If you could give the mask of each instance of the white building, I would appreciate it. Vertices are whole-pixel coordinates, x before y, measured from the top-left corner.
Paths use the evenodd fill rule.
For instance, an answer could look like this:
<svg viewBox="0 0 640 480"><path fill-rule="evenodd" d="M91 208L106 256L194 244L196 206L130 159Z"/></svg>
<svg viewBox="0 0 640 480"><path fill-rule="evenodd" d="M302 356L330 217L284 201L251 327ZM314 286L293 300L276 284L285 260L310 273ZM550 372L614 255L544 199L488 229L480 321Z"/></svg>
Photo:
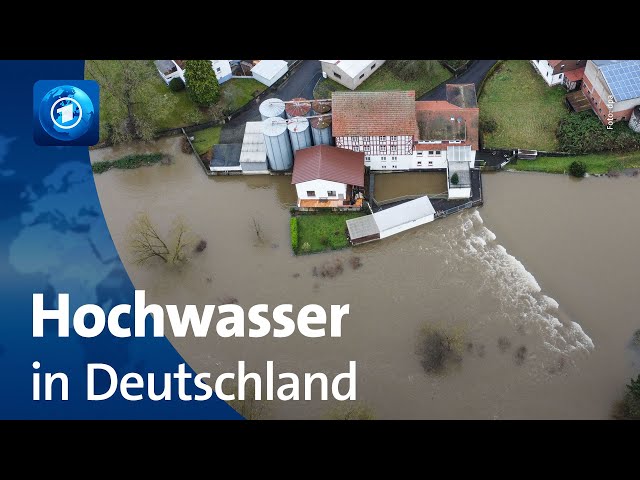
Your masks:
<svg viewBox="0 0 640 480"><path fill-rule="evenodd" d="M352 90L354 90L379 68L386 60L320 60L323 73L329 78Z"/></svg>
<svg viewBox="0 0 640 480"><path fill-rule="evenodd" d="M264 124L261 120L257 122L246 122L243 140L239 160L241 169L244 174L260 174L269 173L267 159L266 146L264 140L263 130Z"/></svg>
<svg viewBox="0 0 640 480"><path fill-rule="evenodd" d="M254 78L268 87L272 85L284 75L285 75L288 70L288 65L286 61L282 60L262 60L250 70Z"/></svg>
<svg viewBox="0 0 640 480"><path fill-rule="evenodd" d="M186 84L186 80L184 75L185 69L185 60L155 60L156 67L167 85L173 78L180 77ZM224 83L232 77L230 62L229 60L210 60L213 69L219 84Z"/></svg>
<svg viewBox="0 0 640 480"><path fill-rule="evenodd" d="M358 207L362 206L361 193L364 187L364 172L363 154L327 145L319 145L296 151L291 182L296 188L298 199L298 207L322 207L343 208Z"/></svg>
<svg viewBox="0 0 640 480"><path fill-rule="evenodd" d="M585 67L586 62L583 60L530 60L538 72L549 86L560 85L565 84L565 76L567 72L577 70Z"/></svg>

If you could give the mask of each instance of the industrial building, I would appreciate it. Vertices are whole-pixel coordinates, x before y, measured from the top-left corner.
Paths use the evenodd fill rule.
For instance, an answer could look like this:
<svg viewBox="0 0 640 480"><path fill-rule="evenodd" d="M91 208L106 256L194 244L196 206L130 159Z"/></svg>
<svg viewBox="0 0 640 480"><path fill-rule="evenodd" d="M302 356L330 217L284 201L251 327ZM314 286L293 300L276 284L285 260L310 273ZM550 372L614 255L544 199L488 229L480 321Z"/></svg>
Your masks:
<svg viewBox="0 0 640 480"><path fill-rule="evenodd" d="M320 60L324 77L333 80L353 91L375 72L386 60Z"/></svg>
<svg viewBox="0 0 640 480"><path fill-rule="evenodd" d="M244 135L239 160L240 166L243 173L248 174L269 174L266 149L263 132L264 122L247 122L245 128Z"/></svg>
<svg viewBox="0 0 640 480"><path fill-rule="evenodd" d="M272 86L274 83L287 73L288 69L288 65L286 61L282 60L262 60L250 70L254 79L262 83L268 87Z"/></svg>

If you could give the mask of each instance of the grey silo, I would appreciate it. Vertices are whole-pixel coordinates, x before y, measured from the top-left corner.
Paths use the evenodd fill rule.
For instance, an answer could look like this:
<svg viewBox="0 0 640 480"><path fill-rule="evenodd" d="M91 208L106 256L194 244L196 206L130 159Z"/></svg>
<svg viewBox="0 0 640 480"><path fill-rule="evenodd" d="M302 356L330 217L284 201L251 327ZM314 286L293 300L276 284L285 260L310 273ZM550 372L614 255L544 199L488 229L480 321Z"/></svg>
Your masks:
<svg viewBox="0 0 640 480"><path fill-rule="evenodd" d="M263 132L269 166L271 170L278 171L283 171L291 169L293 165L293 153L290 138L287 129L287 123L282 117L272 117L263 121L264 125Z"/></svg>
<svg viewBox="0 0 640 480"><path fill-rule="evenodd" d="M308 119L303 117L292 117L288 123L288 129L291 140L291 145L294 152L298 150L313 146L310 128Z"/></svg>
<svg viewBox="0 0 640 480"><path fill-rule="evenodd" d="M270 98L263 101L260 105L259 110L262 120L269 118L278 117L285 118L285 103L281 100L277 98Z"/></svg>
<svg viewBox="0 0 640 480"><path fill-rule="evenodd" d="M316 117L310 120L311 129L314 145L333 145L332 126L332 117L330 114Z"/></svg>

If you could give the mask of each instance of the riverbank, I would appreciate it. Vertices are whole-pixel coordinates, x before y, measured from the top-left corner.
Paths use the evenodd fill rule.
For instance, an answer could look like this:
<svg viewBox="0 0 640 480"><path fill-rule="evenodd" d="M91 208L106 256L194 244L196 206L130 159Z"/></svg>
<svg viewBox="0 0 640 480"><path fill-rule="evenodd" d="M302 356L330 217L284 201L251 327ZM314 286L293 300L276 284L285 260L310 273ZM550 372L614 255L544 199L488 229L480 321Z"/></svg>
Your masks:
<svg viewBox="0 0 640 480"><path fill-rule="evenodd" d="M508 169L518 171L525 171L560 174L568 173L570 164L576 160L584 162L587 167L587 173L599 175L631 169L640 168L640 151L621 154L597 154L563 157L541 157L534 160L524 160L520 159L514 164L509 164Z"/></svg>

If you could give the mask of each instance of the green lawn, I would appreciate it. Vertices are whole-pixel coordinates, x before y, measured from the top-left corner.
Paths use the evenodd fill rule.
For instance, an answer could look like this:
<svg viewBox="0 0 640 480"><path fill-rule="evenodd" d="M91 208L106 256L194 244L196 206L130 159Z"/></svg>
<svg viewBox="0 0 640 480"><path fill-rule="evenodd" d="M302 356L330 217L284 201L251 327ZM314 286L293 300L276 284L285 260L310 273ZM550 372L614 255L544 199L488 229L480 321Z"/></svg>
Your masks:
<svg viewBox="0 0 640 480"><path fill-rule="evenodd" d="M550 173L563 173L568 172L569 166L574 160L584 161L587 166L587 172L593 174L602 174L610 171L621 170L625 168L640 168L640 152L634 152L623 154L596 154L572 157L542 157L535 160L518 160L516 164L510 165L507 168L523 171L534 171Z"/></svg>
<svg viewBox="0 0 640 480"><path fill-rule="evenodd" d="M365 214L361 212L339 213L329 213L304 214L297 217L298 221L298 251L295 253L312 253L345 248L350 245L346 232L346 220L359 217ZM307 242L311 248L306 249L302 246Z"/></svg>
<svg viewBox="0 0 640 480"><path fill-rule="evenodd" d="M487 80L479 100L480 113L481 119L494 119L498 125L494 133L484 133L484 144L485 148L530 149L549 151L555 151L558 147L556 132L560 119L568 113L564 103L565 90L562 86L549 87L527 60L508 60L496 69L492 77Z"/></svg>
<svg viewBox="0 0 640 480"><path fill-rule="evenodd" d="M201 109L192 102L186 90L175 92L171 91L161 78L152 60L135 61L137 78L145 78L138 89L139 95L137 108L139 112L149 112L143 116L150 122L153 130L158 131L188 126L214 120L220 115L227 115L249 102L259 93L266 89L266 86L253 79L231 79L220 85L220 98L216 105L207 109ZM115 60L87 61L85 78L97 80L101 85L101 141L107 132L103 127L126 115L122 101L118 93L121 89L122 81L122 62Z"/></svg>
<svg viewBox="0 0 640 480"><path fill-rule="evenodd" d="M194 139L192 143L198 155L202 155L211 149L215 145L219 143L221 127L213 127L198 131L193 133Z"/></svg>
<svg viewBox="0 0 640 480"><path fill-rule="evenodd" d="M397 77L386 62L363 83L355 91L414 90L417 98L423 95L452 76L452 74L438 63L436 65L433 74L413 81L406 81ZM328 78L327 79L321 78L314 90L314 98L330 98L332 92L337 91L350 91L349 89Z"/></svg>

